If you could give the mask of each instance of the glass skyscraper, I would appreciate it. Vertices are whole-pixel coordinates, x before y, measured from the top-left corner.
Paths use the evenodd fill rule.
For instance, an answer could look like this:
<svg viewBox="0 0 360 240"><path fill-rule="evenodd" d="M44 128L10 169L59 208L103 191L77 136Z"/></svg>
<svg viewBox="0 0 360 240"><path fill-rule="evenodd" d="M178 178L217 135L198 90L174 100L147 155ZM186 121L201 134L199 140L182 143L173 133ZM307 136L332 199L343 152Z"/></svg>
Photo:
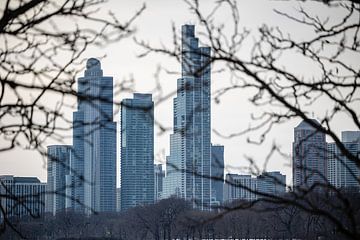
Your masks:
<svg viewBox="0 0 360 240"><path fill-rule="evenodd" d="M125 210L138 205L150 204L154 203L154 116L154 105L151 94L143 94L135 93L132 99L123 99L121 106L121 210Z"/></svg>
<svg viewBox="0 0 360 240"><path fill-rule="evenodd" d="M87 62L84 77L78 78L78 109L73 115L74 122L73 131L73 152L72 171L75 186L74 193L74 197L86 206L86 212L90 214L90 209L99 212L107 212L116 210L116 124L113 120L113 78L103 76L100 61L94 58L90 58ZM83 209L82 205L76 204L74 209Z"/></svg>
<svg viewBox="0 0 360 240"><path fill-rule="evenodd" d="M347 158L341 151L337 146L336 143L328 143L327 147L328 171L328 179L331 184L338 189L351 190L359 191L360 183L359 185L360 171L355 162ZM342 133L342 142L345 147L349 152L355 156L360 157L360 131L346 131Z"/></svg>
<svg viewBox="0 0 360 240"><path fill-rule="evenodd" d="M324 183L326 182L327 172L326 149L327 145L326 144L325 134L316 130L313 126L303 120L294 130L293 155L293 183L294 187L309 188L316 185L314 184ZM320 123L314 119L310 120L315 124L320 125Z"/></svg>
<svg viewBox="0 0 360 240"><path fill-rule="evenodd" d="M182 25L182 76L177 81L177 95L174 99L174 124L173 133L170 137L170 155L167 159L167 175L165 179L164 190L164 198L174 195L192 202L194 207L205 210L210 208L211 190L210 176L211 156L211 140L210 111L211 107L210 90L210 69L210 47L199 47L199 42L194 33L195 29L194 25Z"/></svg>

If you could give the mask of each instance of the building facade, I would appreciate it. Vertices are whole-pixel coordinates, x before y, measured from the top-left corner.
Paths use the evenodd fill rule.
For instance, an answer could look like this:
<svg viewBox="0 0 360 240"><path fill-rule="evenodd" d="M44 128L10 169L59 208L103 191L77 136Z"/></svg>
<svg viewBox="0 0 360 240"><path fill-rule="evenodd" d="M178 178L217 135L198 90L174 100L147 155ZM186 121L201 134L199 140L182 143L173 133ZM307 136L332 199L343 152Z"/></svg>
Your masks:
<svg viewBox="0 0 360 240"><path fill-rule="evenodd" d="M73 174L70 180L74 182L74 198L82 204L75 204L75 209L83 212L84 208L86 213L91 213L91 209L100 212L111 212L116 210L116 124L113 120L113 78L104 76L101 67L100 61L94 58L90 58L87 62L84 77L78 78L78 109L73 115L73 159L72 164Z"/></svg>
<svg viewBox="0 0 360 240"><path fill-rule="evenodd" d="M71 192L69 196L68 188L70 190L73 186L67 180L70 176L71 166L71 162L72 146L68 145L52 145L47 147L47 154L48 158L47 167L47 183L46 190L47 188L46 203L46 212L51 212L54 216L58 211L63 211L67 208L66 203L72 196Z"/></svg>
<svg viewBox="0 0 360 240"><path fill-rule="evenodd" d="M210 209L211 195L211 182L209 178L211 171L211 120L210 78L211 74L210 59L210 47L199 47L199 42L195 35L195 27L192 25L182 25L182 53L181 60L182 64L181 68L182 76L177 81L177 95L174 99L173 104L174 112L173 125L174 123L173 132L170 137L170 153L166 167L167 171L165 181L163 195L164 198L174 195L192 202L193 207L204 210Z"/></svg>
<svg viewBox="0 0 360 240"><path fill-rule="evenodd" d="M212 197L212 201L215 201L221 204L223 201L224 176L224 146L220 145L212 145L211 148L211 177L212 175L211 181Z"/></svg>
<svg viewBox="0 0 360 240"><path fill-rule="evenodd" d="M155 188L154 197L155 201L157 201L161 199L163 190L163 183L165 175L165 173L162 168L162 164L154 164L154 180Z"/></svg>
<svg viewBox="0 0 360 240"><path fill-rule="evenodd" d="M0 210L0 223L6 218L10 220L12 218L20 218L26 216L40 216L44 213L45 209L45 201L46 183L41 183L39 179L35 177L15 177L11 175L4 175L0 177L0 193L2 196L0 200L1 201L1 205L5 213L5 214ZM3 197L8 196L10 197Z"/></svg>
<svg viewBox="0 0 360 240"><path fill-rule="evenodd" d="M235 200L241 200L252 201L256 199L257 198L256 194L251 191L256 191L257 187L257 179L252 177L251 175L228 174L226 174L226 175L225 180L226 182L224 188L224 202L228 203L231 202Z"/></svg>
<svg viewBox="0 0 360 240"><path fill-rule="evenodd" d="M138 205L150 204L154 203L154 106L151 94L143 94L135 93L132 99L123 99L121 106L121 192L121 210L125 210Z"/></svg>
<svg viewBox="0 0 360 240"><path fill-rule="evenodd" d="M336 143L327 143L328 176L328 180L335 188L353 191L359 191L360 171L355 162L350 160L349 158L344 155L336 144ZM360 159L360 131L347 131L342 133L342 142L346 149L352 154Z"/></svg>
<svg viewBox="0 0 360 240"><path fill-rule="evenodd" d="M292 170L293 168L293 184L294 188L300 187L303 188L309 188L318 184L326 182L327 171L326 150L327 144L326 146L325 134L319 131L307 122L303 121L294 129L294 139L292 151L293 155ZM321 126L316 120L312 119L312 124ZM315 187L316 192L320 188Z"/></svg>
<svg viewBox="0 0 360 240"><path fill-rule="evenodd" d="M286 193L286 175L281 174L278 170L273 172L265 172L259 176L257 178L257 192L262 193L268 194L272 196L276 196L281 195Z"/></svg>

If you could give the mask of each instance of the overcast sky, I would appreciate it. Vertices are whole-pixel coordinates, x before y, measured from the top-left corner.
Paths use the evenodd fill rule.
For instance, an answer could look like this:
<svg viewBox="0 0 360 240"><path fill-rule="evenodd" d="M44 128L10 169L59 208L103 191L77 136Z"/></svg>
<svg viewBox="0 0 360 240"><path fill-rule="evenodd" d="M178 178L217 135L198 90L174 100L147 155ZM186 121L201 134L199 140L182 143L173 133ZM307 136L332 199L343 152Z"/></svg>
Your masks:
<svg viewBox="0 0 360 240"><path fill-rule="evenodd" d="M175 71L180 71L180 64L173 59L153 54L145 58L136 58L142 51L131 38L110 45L105 48L91 48L84 54L84 58L105 56L102 60L102 68L105 75L114 77L115 82L119 82L126 78L133 76L136 81L136 88L137 92L151 93L155 87L155 81L154 74L158 64ZM181 25L187 23L198 25L194 16L190 13L186 4L180 0L155 0L146 3L147 8L135 23L137 30L136 37L158 46L161 43L171 47L172 39L171 25L173 22L179 32ZM306 37L307 31L278 15L273 11L275 8L293 14L295 8L302 4L312 12L327 15L332 19L338 19L338 14L336 10L330 9L321 4L315 3L306 3L290 1L238 1L241 25L254 32L264 23L273 26L279 26L284 32L288 32L299 38ZM272 142L276 142L281 145L283 151L290 154L293 136L293 129L300 121L294 120L277 127L269 134L265 144L261 146L252 146L245 141L249 135L230 139L224 139L212 133L212 143L225 145L225 164L238 167L249 165L243 156L252 156L260 165L266 156ZM242 90L238 90L225 95L219 104L212 103L212 128L224 134L228 134L241 131L249 126L250 114L260 112L247 101L252 93ZM35 152L15 149L6 153L1 153L0 166L0 174L10 174L20 176L38 176L42 181L46 181L46 161ZM131 16L135 10L141 7L143 1L137 0L128 0L120 1L112 0L104 5L103 13L110 9L121 19L125 19ZM155 106L155 118L165 126L171 127L173 114L172 99ZM157 161L165 162L165 157L169 152L169 131L161 135L155 135L155 153ZM290 160L279 156L273 156L266 170L278 170L287 175L288 183L291 177ZM176 80L179 76L165 74L163 71L160 75L160 81L164 94L172 92L176 89ZM227 73L213 73L212 78L212 91L231 84ZM335 119L334 124L335 129L339 134L341 130L356 130L347 117ZM300 62L292 61L291 56L285 67L306 72L311 75L311 68L308 68ZM232 20L227 12L218 15L218 21L226 23ZM315 113L326 106L327 102L320 102L312 109ZM209 9L212 1L200 1L205 9ZM120 100L130 95L121 93L116 100ZM119 123L118 112L113 120ZM68 145L72 143L70 138L65 140ZM237 169L232 169L231 172L237 172ZM71 109L67 113L71 117ZM213 66L214 71L219 66ZM205 41L200 36L200 41ZM57 142L49 142L50 145ZM160 132L155 128L156 133Z"/></svg>

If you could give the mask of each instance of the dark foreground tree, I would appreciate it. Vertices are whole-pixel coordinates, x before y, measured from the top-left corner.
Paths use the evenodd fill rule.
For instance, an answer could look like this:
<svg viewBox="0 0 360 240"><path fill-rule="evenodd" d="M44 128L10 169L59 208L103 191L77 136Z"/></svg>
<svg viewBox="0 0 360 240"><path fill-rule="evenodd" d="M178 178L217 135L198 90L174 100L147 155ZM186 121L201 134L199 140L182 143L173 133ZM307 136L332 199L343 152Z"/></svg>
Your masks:
<svg viewBox="0 0 360 240"><path fill-rule="evenodd" d="M351 119L353 125L360 131L359 114L359 67L352 59L359 59L359 21L360 5L355 1L324 1L324 10L336 8L343 16L325 18L310 14L306 8L300 8L297 15L276 11L286 21L292 21L308 29L309 34L299 39L275 26L266 24L259 28L254 35L243 29L240 20L237 1L220 0L209 14L205 14L199 1L185 1L199 21L202 36L206 36L212 51L210 64L219 64L231 74L232 84L215 92L215 102L220 103L222 97L232 91L250 90L255 92L249 101L263 112L258 116L254 116L250 127L235 133L214 132L222 137L231 138L255 132L259 139L250 138L249 143L262 144L270 131L277 125L293 119L303 120L319 132L326 134L349 160L360 166L359 157L349 152L332 126L334 119L345 115ZM111 13L108 20L96 17L96 7L104 1L6 1L1 4L0 34L1 40L0 133L6 144L1 146L0 152L19 147L43 151L42 144L48 137L58 139L62 136L58 131L68 131L71 122L61 114L61 108L67 104L61 100L59 105L49 106L43 98L50 92L62 99L66 96L76 96L73 86L78 64L82 63L81 55L90 44L103 45L131 35L134 30L130 25L141 10L122 25ZM342 238L359 239L359 215L358 196L339 191L326 181L309 188L294 188L285 196L276 196L262 193L244 186L236 185L260 196L258 200L251 202L239 202L221 207L217 215L188 210L186 203L172 199L153 206L135 208L121 215L102 215L79 220L70 214L61 214L52 221L25 221L16 226L5 220L2 226L9 226L20 233L26 231L29 237L52 236L55 232L63 237L118 237L122 239L137 239L208 238L214 236L220 238L265 238L270 236L280 238L315 238L320 236L337 239ZM148 51L143 56L152 52L163 53L180 60L181 50L176 32L174 32L174 49L155 48L143 42L138 43ZM310 118L311 106L319 101L326 101L328 108L316 116L322 125L315 124ZM316 74L308 75L306 70L289 68L286 64L289 54L308 67L313 67ZM216 13L225 7L232 18L230 33L223 23L218 21ZM255 164L255 159L250 159L252 173L258 174L265 170ZM248 46L248 40L256 39L245 56L242 51L243 46ZM280 149L275 143L269 156ZM324 188L323 192L312 191L318 187ZM315 169L303 169L312 171L316 174ZM10 197L5 194L2 198ZM271 225L275 227L261 227Z"/></svg>

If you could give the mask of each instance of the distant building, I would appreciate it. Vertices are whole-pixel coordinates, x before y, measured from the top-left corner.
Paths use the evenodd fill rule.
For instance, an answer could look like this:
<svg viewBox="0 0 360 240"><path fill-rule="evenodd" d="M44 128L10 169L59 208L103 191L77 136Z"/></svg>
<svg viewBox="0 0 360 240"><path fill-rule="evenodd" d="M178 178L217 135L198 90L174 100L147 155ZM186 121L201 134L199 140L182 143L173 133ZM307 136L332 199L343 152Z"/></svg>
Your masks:
<svg viewBox="0 0 360 240"><path fill-rule="evenodd" d="M72 196L68 189L73 189L70 181L66 182L67 178L71 177L70 172L71 167L70 162L72 146L68 145L52 145L47 147L47 155L48 159L47 166L47 183L46 208L46 212L51 212L54 216L57 212L66 210L66 201L72 198Z"/></svg>
<svg viewBox="0 0 360 240"><path fill-rule="evenodd" d="M165 171L162 170L162 164L155 164L154 167L154 177L155 177L154 181L155 193L154 197L155 201L157 201L161 199L162 195L163 187L163 183L165 175Z"/></svg>
<svg viewBox="0 0 360 240"><path fill-rule="evenodd" d="M167 162L166 171L166 175L163 194L165 198L175 195L176 196L192 202L192 207L203 210L210 209L211 197L211 181L209 177L211 173L211 73L210 58L211 52L209 47L200 47L198 38L195 35L195 29L194 25L183 25L181 30L182 52L181 60L182 70L181 78L177 79L177 95L173 100L174 117L173 121L174 127L174 131L170 136L170 155Z"/></svg>
<svg viewBox="0 0 360 240"><path fill-rule="evenodd" d="M121 211L121 188L117 188L116 191L116 211L119 212Z"/></svg>
<svg viewBox="0 0 360 240"><path fill-rule="evenodd" d="M212 201L217 201L215 202L221 203L223 202L223 198L224 178L224 146L220 145L212 145L211 148L211 175L212 177L211 181L212 197Z"/></svg>
<svg viewBox="0 0 360 240"><path fill-rule="evenodd" d="M0 210L0 222L3 222L4 217L9 218L15 217L19 218L32 215L35 216L40 216L44 213L45 207L45 197L46 183L41 183L39 179L35 177L15 177L11 175L4 175L0 177L0 193L2 196L0 199L2 207L5 212L5 215ZM10 197L3 197L8 196Z"/></svg>
<svg viewBox="0 0 360 240"><path fill-rule="evenodd" d="M121 106L121 210L126 210L137 205L150 204L154 203L154 106L151 94L143 94L135 93L133 99L123 99Z"/></svg>
<svg viewBox="0 0 360 240"><path fill-rule="evenodd" d="M278 171L273 171L275 172L265 172L259 176L257 178L257 191L260 193L264 193L269 194L275 196L284 194L286 191L286 176L282 174Z"/></svg>
<svg viewBox="0 0 360 240"><path fill-rule="evenodd" d="M355 162L350 160L349 158L344 155L335 143L327 143L328 175L328 179L330 183L338 189L351 190L359 191L359 187L360 171ZM352 154L360 158L360 131L347 131L342 133L342 142L346 149Z"/></svg>
<svg viewBox="0 0 360 240"><path fill-rule="evenodd" d="M78 102L77 111L73 113L73 148L72 165L73 173L72 178L68 180L74 182L75 187L74 192L74 197L80 204L74 202L76 211L84 211L89 214L93 210L100 212L114 212L116 209L116 124L113 120L113 78L104 76L99 59L91 58L87 60L84 76L78 79Z"/></svg>
<svg viewBox="0 0 360 240"><path fill-rule="evenodd" d="M325 134L319 131L307 122L303 120L294 130L293 155L293 186L295 187L309 188L315 184L322 183L326 181L327 172L326 149L326 145ZM313 119L309 120L315 125L321 126L319 122Z"/></svg>
<svg viewBox="0 0 360 240"><path fill-rule="evenodd" d="M256 194L250 191L256 191L257 187L257 180L250 175L227 174L226 174L226 178L225 179L226 181L224 189L224 202L231 202L235 200L242 200L251 201L256 199Z"/></svg>

